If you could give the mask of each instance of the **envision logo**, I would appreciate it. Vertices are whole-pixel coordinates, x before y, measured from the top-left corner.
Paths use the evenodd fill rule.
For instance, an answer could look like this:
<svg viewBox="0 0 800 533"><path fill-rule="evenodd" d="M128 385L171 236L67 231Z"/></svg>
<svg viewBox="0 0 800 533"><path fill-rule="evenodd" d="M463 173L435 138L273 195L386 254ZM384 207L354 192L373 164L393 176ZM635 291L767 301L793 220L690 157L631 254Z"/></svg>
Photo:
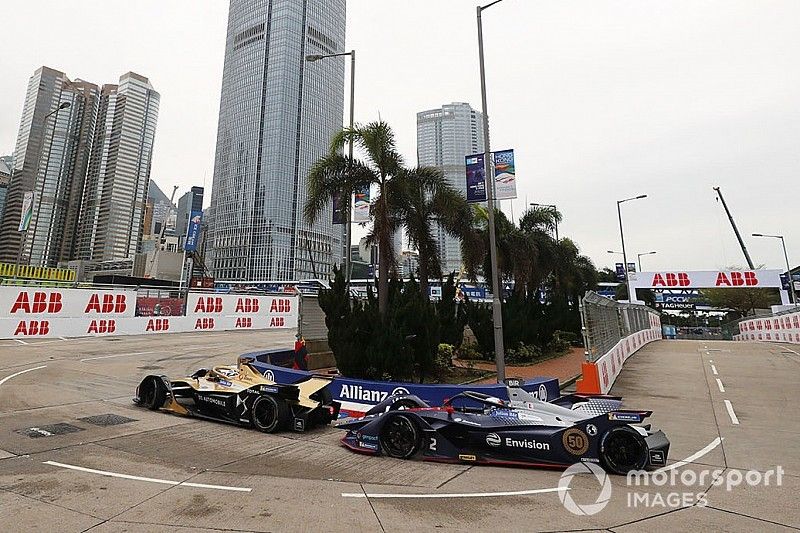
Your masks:
<svg viewBox="0 0 800 533"><path fill-rule="evenodd" d="M486 442L491 446L496 447L501 445L501 440L500 436L495 433L491 433L486 436Z"/></svg>
<svg viewBox="0 0 800 533"><path fill-rule="evenodd" d="M508 447L513 447L530 449L543 450L549 450L550 448L549 443L545 443L539 442L535 440L527 440L525 439L517 440L507 437L505 440L505 445Z"/></svg>

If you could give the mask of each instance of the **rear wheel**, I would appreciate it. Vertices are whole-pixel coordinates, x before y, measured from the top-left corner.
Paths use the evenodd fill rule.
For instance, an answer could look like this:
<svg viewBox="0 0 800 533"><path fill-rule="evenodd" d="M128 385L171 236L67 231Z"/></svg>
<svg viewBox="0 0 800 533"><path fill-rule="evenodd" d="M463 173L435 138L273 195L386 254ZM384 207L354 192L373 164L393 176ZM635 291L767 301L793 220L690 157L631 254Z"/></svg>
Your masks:
<svg viewBox="0 0 800 533"><path fill-rule="evenodd" d="M157 410L163 406L167 396L167 390L162 380L155 376L149 376L142 381L139 387L139 394L140 405L152 410Z"/></svg>
<svg viewBox="0 0 800 533"><path fill-rule="evenodd" d="M251 411L251 417L253 425L260 431L268 433L274 432L285 427L289 420L290 416L289 409L285 402L270 395L258 396L254 402Z"/></svg>
<svg viewBox="0 0 800 533"><path fill-rule="evenodd" d="M641 435L632 428L628 427L615 427L608 431L603 437L600 444L600 459L605 469L612 473L625 475L631 471L644 469L648 459L647 447Z"/></svg>
<svg viewBox="0 0 800 533"><path fill-rule="evenodd" d="M390 417L383 426L380 433L380 443L384 453L391 457L403 459L410 458L419 451L421 443L421 433L417 425L409 416L403 414L399 414Z"/></svg>

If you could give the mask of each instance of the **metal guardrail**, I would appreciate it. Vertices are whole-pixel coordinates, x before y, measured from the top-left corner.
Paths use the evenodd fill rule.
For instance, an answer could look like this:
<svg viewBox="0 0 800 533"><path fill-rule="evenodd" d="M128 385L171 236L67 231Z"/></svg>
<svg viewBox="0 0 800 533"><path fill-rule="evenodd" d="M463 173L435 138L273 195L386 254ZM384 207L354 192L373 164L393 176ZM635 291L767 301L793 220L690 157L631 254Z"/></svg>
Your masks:
<svg viewBox="0 0 800 533"><path fill-rule="evenodd" d="M600 295L590 290L583 298L580 305L582 324L582 329L586 351L586 359L590 362L594 362L612 349L622 339L634 333L651 328L651 315L659 316L658 312L646 306L637 304L621 303Z"/></svg>

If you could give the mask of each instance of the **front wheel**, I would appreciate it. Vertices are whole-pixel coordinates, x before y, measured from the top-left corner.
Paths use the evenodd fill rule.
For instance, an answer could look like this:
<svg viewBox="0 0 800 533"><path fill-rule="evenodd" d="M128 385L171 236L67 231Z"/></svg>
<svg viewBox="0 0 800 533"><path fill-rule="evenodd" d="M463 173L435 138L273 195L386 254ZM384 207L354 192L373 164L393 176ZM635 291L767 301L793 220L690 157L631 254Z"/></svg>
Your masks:
<svg viewBox="0 0 800 533"><path fill-rule="evenodd" d="M253 425L260 431L267 433L272 433L284 427L289 422L289 409L285 402L270 395L260 396L254 401L251 412L251 417Z"/></svg>
<svg viewBox="0 0 800 533"><path fill-rule="evenodd" d="M384 453L389 456L395 458L406 459L411 457L419 451L421 443L421 433L416 423L408 415L400 414L389 418L383 426L380 433L380 443Z"/></svg>
<svg viewBox="0 0 800 533"><path fill-rule="evenodd" d="M631 427L622 426L613 428L604 434L600 444L600 457L602 464L606 470L614 474L625 475L632 471L643 470L647 464L648 458L647 446L642 436Z"/></svg>
<svg viewBox="0 0 800 533"><path fill-rule="evenodd" d="M139 387L138 393L140 406L141 405L151 410L157 410L163 406L166 400L167 394L166 387L160 378L153 376L149 376L142 381Z"/></svg>

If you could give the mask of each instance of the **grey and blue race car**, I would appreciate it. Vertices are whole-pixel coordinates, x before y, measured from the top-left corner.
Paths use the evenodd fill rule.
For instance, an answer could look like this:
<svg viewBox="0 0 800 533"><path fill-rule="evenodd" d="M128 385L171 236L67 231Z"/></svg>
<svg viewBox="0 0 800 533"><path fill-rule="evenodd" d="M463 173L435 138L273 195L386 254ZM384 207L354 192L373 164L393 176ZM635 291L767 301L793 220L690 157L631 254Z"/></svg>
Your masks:
<svg viewBox="0 0 800 533"><path fill-rule="evenodd" d="M431 407L414 395L392 395L360 418L342 420L337 427L348 431L341 441L343 445L356 452L406 459L421 455L424 460L436 461L564 468L577 462L597 462L608 472L620 474L666 465L670 443L662 431L655 431L641 422L653 412L621 409L621 397L568 395L551 402L544 402L521 388L521 380L507 379L509 400L503 400L477 392L465 391L449 399L440 407Z"/></svg>

